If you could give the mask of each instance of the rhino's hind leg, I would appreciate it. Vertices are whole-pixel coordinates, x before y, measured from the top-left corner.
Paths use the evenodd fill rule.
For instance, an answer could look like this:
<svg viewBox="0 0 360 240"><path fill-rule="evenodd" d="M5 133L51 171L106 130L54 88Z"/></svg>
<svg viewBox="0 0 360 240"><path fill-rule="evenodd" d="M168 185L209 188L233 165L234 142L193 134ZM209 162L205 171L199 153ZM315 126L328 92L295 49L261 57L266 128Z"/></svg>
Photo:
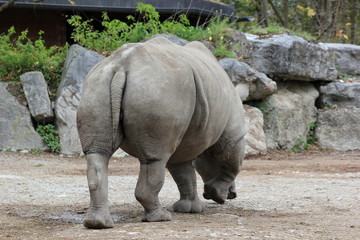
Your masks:
<svg viewBox="0 0 360 240"><path fill-rule="evenodd" d="M165 175L165 169L166 161L162 160L153 159L144 161L140 160L141 163L139 176L135 191L135 196L137 200L141 203L145 210L144 215L142 221L152 222L159 221L171 221L171 216L170 212L163 208L160 204L159 200L158 195L164 183Z"/></svg>
<svg viewBox="0 0 360 240"><path fill-rule="evenodd" d="M107 172L110 155L103 153L91 153L87 155L87 173L88 183L90 194L90 206L88 210L87 214L84 220L84 226L88 228L100 229L103 228L112 228L114 225L113 221L110 216L109 212L108 203L108 179Z"/></svg>
<svg viewBox="0 0 360 240"><path fill-rule="evenodd" d="M245 143L243 137L238 140L230 140L226 138L220 138L219 142L216 144L195 161L195 165L196 169L202 177L205 184L204 187L204 198L213 200L218 203L223 204L226 199L231 199L236 197L235 185L234 181L240 170L240 168L244 154Z"/></svg>
<svg viewBox="0 0 360 240"><path fill-rule="evenodd" d="M193 166L191 161L178 164L170 164L167 166L171 174L177 185L180 192L180 200L175 203L173 207L175 212L188 213L198 213L203 211L203 204L198 197L197 191L197 187L195 170Z"/></svg>

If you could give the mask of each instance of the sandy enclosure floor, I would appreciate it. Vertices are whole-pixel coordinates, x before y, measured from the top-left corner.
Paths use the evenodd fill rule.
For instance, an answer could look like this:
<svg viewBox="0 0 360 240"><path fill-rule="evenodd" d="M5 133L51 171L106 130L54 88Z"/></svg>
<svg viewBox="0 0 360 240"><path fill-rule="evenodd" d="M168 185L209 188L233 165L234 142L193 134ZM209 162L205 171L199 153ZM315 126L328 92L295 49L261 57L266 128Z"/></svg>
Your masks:
<svg viewBox="0 0 360 240"><path fill-rule="evenodd" d="M166 174L166 182L160 194L161 203L171 211L173 219L169 222L149 223L141 223L142 207L135 199L134 194L139 165L138 161L131 157L115 158L110 161L109 194L110 210L115 223L115 228L103 230L89 230L83 227L82 221L89 203L86 175L86 158L66 158L48 154L38 155L0 152L0 239L287 239L291 240L300 239L346 239L353 240L360 239L360 152L291 154L282 152L274 152L265 156L249 158L244 161L242 170L236 181L238 197L221 205L203 199L206 208L202 214L181 214L172 212L172 204L178 200L179 194L176 186L170 175ZM203 184L199 177L198 186L199 195L202 194Z"/></svg>

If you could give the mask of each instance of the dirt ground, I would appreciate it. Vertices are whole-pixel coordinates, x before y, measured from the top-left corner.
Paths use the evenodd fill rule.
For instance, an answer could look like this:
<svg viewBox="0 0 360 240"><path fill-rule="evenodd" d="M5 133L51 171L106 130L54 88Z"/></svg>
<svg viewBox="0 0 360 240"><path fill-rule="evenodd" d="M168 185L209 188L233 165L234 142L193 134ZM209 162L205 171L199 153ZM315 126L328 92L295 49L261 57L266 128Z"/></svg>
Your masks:
<svg viewBox="0 0 360 240"><path fill-rule="evenodd" d="M164 206L172 212L172 222L146 223L141 222L142 208L133 195L137 178L139 164L136 159L129 157L112 159L110 165L109 190L110 210L115 223L115 228L102 230L90 230L83 227L82 221L89 203L89 198L86 179L86 160L82 158L69 158L44 154L40 155L0 152L0 239L287 239L291 240L300 239L346 239L353 240L360 239L360 152L332 153L317 152L297 154L281 152L273 152L265 156L248 158L244 161L242 170L236 181L238 193L238 198L221 205L203 199L206 208L202 214L186 214L174 213L171 209L172 204L178 199L179 195L175 184L168 173L165 184L160 194L160 198ZM202 194L203 184L199 178L198 185L199 195Z"/></svg>

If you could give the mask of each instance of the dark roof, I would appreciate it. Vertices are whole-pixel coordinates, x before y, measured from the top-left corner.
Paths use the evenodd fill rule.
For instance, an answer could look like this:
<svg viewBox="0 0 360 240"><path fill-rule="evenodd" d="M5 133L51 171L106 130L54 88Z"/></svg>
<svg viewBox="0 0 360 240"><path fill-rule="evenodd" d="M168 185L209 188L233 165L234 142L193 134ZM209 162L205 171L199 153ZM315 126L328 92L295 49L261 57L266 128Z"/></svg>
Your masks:
<svg viewBox="0 0 360 240"><path fill-rule="evenodd" d="M68 0L45 0L39 3L35 3L30 0L17 0L12 7L19 8L32 8L45 9L68 10L94 11L119 12L134 12L138 1L132 0L72 0L76 4L72 6ZM150 4L156 8L159 13L166 13L170 14L180 12L186 12L191 14L204 15L212 15L216 13L226 16L234 16L234 8L212 2L201 0L141 0L142 3ZM0 0L0 3L4 3L8 0Z"/></svg>

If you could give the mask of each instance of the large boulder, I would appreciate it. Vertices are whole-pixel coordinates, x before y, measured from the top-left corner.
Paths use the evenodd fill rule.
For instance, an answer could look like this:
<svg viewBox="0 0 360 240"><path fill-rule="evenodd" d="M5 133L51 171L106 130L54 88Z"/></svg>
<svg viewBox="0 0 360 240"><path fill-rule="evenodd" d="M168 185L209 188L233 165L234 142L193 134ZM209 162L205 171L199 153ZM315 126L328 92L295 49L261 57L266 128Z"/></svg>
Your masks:
<svg viewBox="0 0 360 240"><path fill-rule="evenodd" d="M246 135L245 136L246 145L245 146L245 154L246 156L263 154L262 155L267 153L266 140L265 134L263 128L264 123L263 116L262 112L257 108L246 105L244 105L245 115L245 120L247 127L248 130Z"/></svg>
<svg viewBox="0 0 360 240"><path fill-rule="evenodd" d="M319 94L315 87L311 83L295 81L290 81L286 82L278 82L278 92L266 98L259 106L264 115L264 129L266 137L266 143L268 148L273 149L289 149L295 146L300 139L305 140L310 128L310 123L315 122L317 115L317 110L315 106L315 101Z"/></svg>
<svg viewBox="0 0 360 240"><path fill-rule="evenodd" d="M88 50L78 45L72 45L69 50L66 59L60 85L58 89L55 105L56 124L59 132L61 147L62 145L62 153L68 155L78 154L82 152L81 146L77 130L76 117L77 108L80 101L83 81L88 72L92 69L92 67L105 58L105 57L93 51Z"/></svg>
<svg viewBox="0 0 360 240"><path fill-rule="evenodd" d="M331 82L331 83L320 87L320 95L319 102L320 106L324 107L336 105L336 106L347 107L355 106L360 108L360 82L354 83Z"/></svg>
<svg viewBox="0 0 360 240"><path fill-rule="evenodd" d="M245 63L232 58L227 58L219 61L219 63L224 69L227 73L235 86L240 96L243 101L248 100L257 100L262 99L269 95L273 94L277 90L276 82L267 77L264 73L258 72Z"/></svg>
<svg viewBox="0 0 360 240"><path fill-rule="evenodd" d="M12 149L19 150L28 149L26 150L37 149L45 150L46 148L41 139L41 138L34 129L32 123L29 110L24 106L18 103L15 97L13 96L6 90L7 84L0 82L0 131L1 135L0 140L0 150Z"/></svg>
<svg viewBox="0 0 360 240"><path fill-rule="evenodd" d="M341 74L358 75L360 75L360 46L356 45L348 44L346 44L326 43L326 46L330 49L334 51L335 51L336 59L336 63L338 70Z"/></svg>
<svg viewBox="0 0 360 240"><path fill-rule="evenodd" d="M259 71L269 75L277 76L283 79L293 80L312 81L316 80L333 81L337 78L337 71L335 65L335 57L333 51L328 48L325 44L317 44L311 43L299 37L287 35L283 34L284 35L276 35L270 38L261 40L257 39L253 40L253 51L251 55L251 62L253 67Z"/></svg>
<svg viewBox="0 0 360 240"><path fill-rule="evenodd" d="M246 36L243 32L238 31L234 30L234 31L229 30L231 31L228 37L224 39L224 44L227 45L232 52L237 58L241 59L245 59L249 58L253 50L252 47L252 42L248 40Z"/></svg>
<svg viewBox="0 0 360 240"><path fill-rule="evenodd" d="M323 147L340 151L356 150L360 150L360 108L353 107L351 108L341 108L324 110L320 110L319 113L316 130L316 136L320 145Z"/></svg>
<svg viewBox="0 0 360 240"><path fill-rule="evenodd" d="M47 84L42 73L40 72L28 72L20 76L20 78L23 88L28 104L30 112L36 122L43 124L46 123L53 122L54 118L54 114L49 96Z"/></svg>

